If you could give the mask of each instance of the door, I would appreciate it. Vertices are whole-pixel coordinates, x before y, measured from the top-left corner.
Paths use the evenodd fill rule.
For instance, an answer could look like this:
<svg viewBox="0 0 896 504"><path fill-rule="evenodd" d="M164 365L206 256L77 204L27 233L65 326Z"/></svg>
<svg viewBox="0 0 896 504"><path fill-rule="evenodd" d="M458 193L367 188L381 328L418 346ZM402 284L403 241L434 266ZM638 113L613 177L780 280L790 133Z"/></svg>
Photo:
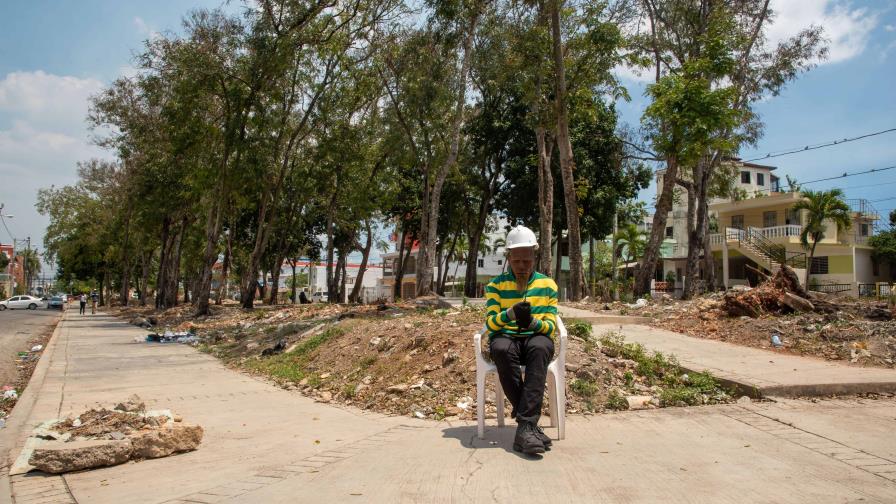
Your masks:
<svg viewBox="0 0 896 504"><path fill-rule="evenodd" d="M22 308L23 307L22 298L21 296L17 296L12 298L11 298L8 303L9 308L12 309Z"/></svg>
<svg viewBox="0 0 896 504"><path fill-rule="evenodd" d="M743 230L744 228L744 215L731 215L731 227L736 229Z"/></svg>

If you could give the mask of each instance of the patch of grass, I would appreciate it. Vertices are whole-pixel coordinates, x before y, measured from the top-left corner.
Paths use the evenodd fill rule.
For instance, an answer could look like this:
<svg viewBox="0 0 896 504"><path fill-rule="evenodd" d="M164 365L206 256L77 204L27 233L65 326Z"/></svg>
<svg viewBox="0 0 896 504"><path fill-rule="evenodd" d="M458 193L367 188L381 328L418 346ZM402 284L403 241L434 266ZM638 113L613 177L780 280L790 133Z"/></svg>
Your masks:
<svg viewBox="0 0 896 504"><path fill-rule="evenodd" d="M598 384L592 380L575 378L570 384L570 389L578 395L582 397L593 397L598 391Z"/></svg>
<svg viewBox="0 0 896 504"><path fill-rule="evenodd" d="M621 334L609 332L600 337L601 348L609 355L621 357L636 362L635 372L646 379L650 385L662 384L665 388L660 395L661 406L688 406L709 403L725 402L730 397L709 372L690 373L685 375L675 355L666 355L659 352L648 352L642 345L635 343L626 343ZM628 371L624 376L626 386L631 387L634 383L635 376Z"/></svg>
<svg viewBox="0 0 896 504"><path fill-rule="evenodd" d="M248 368L276 379L293 382L298 382L308 377L308 384L315 388L320 386L321 380L319 374L309 374L305 369L310 354L327 341L342 334L343 330L337 327L330 327L322 333L311 337L301 342L292 352L251 360L245 364Z"/></svg>
<svg viewBox="0 0 896 504"><path fill-rule="evenodd" d="M586 342L592 340L592 325L589 323L581 321L574 321L567 327L568 335L582 340Z"/></svg>
<svg viewBox="0 0 896 504"><path fill-rule="evenodd" d="M377 360L377 355L370 355L363 358L359 361L359 365L362 369L366 369L373 365Z"/></svg>
<svg viewBox="0 0 896 504"><path fill-rule="evenodd" d="M660 395L660 401L661 405L666 407L671 406L689 406L702 404L702 397L698 389L686 386L679 386L670 388L663 390Z"/></svg>
<svg viewBox="0 0 896 504"><path fill-rule="evenodd" d="M447 413L445 408L442 406L436 406L434 410L434 419L437 420L441 420L445 418Z"/></svg>
<svg viewBox="0 0 896 504"><path fill-rule="evenodd" d="M629 406L627 400L616 391L612 390L608 396L605 405L605 407L610 410L616 410L618 411L627 410Z"/></svg>
<svg viewBox="0 0 896 504"><path fill-rule="evenodd" d="M343 395L347 398L353 398L355 395L355 390L356 384L350 383L345 383L342 390Z"/></svg>
<svg viewBox="0 0 896 504"><path fill-rule="evenodd" d="M634 375L631 371L626 371L623 376L623 378L625 382L627 387L631 388L633 385L635 380Z"/></svg>
<svg viewBox="0 0 896 504"><path fill-rule="evenodd" d="M255 309L253 313L253 317L257 320L263 320L265 317L265 311L261 309Z"/></svg>

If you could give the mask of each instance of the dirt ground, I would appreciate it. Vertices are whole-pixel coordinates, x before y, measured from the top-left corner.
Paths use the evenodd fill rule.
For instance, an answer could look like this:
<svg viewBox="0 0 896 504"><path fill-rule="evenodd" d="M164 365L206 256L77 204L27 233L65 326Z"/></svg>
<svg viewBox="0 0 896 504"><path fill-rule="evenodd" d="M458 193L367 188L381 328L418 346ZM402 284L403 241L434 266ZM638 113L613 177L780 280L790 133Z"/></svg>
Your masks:
<svg viewBox="0 0 896 504"><path fill-rule="evenodd" d="M728 316L723 309L723 296L717 293L698 297L689 301L679 301L666 297L658 301L651 301L645 307L636 307L632 304L616 303L609 304L590 302L569 304L574 307L609 313L618 313L650 317L654 326L698 337L723 341L748 346L777 350L799 355L811 356L864 366L896 367L896 319L884 320L879 316L869 319L869 314L888 311L887 303L879 300L828 296L813 293L812 296L837 307L832 313L814 313L764 314L756 318ZM781 346L773 345L773 334L779 335Z"/></svg>
<svg viewBox="0 0 896 504"><path fill-rule="evenodd" d="M285 389L298 391L323 402L336 402L388 414L440 419L446 417L475 418L475 359L472 346L473 334L484 325L485 308L468 306L458 308L434 309L407 303L395 305L355 306L320 304L267 307L245 310L235 306L213 307L213 315L193 319L189 305L159 313L135 308L120 310L119 315L137 325L149 319L156 324L148 332L194 331L198 348L220 359L230 367L268 379ZM567 352L567 412L592 414L610 409L647 408L728 402L732 399L712 381L690 382L673 361L621 342L619 337L608 334L591 334L591 325L571 326ZM488 413L495 413L493 382L490 378L486 395Z"/></svg>

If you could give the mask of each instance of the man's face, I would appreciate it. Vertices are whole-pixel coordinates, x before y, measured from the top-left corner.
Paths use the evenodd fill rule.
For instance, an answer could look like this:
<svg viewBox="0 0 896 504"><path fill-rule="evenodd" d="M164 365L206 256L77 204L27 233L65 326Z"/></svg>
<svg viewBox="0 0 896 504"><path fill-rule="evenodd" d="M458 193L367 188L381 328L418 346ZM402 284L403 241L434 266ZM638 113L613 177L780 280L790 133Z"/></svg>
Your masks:
<svg viewBox="0 0 896 504"><path fill-rule="evenodd" d="M511 269L517 279L523 279L527 280L534 270L535 258L535 252L534 247L524 247L520 248L509 249L509 260Z"/></svg>

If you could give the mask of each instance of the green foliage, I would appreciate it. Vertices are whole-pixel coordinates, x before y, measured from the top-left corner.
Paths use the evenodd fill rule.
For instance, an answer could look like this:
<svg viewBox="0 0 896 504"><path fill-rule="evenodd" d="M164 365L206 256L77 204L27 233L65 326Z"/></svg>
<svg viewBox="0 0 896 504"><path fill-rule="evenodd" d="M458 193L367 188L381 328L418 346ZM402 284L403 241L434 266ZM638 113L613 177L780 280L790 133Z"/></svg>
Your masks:
<svg viewBox="0 0 896 504"><path fill-rule="evenodd" d="M580 397L587 398L593 397L599 390L599 385L594 380L575 378L570 382L570 389Z"/></svg>
<svg viewBox="0 0 896 504"><path fill-rule="evenodd" d="M312 353L328 341L343 334L343 329L334 326L317 335L308 338L299 343L292 352L280 354L248 361L246 365L250 369L277 379L290 382L298 382L305 378L308 378L308 385L314 388L320 387L322 381L319 374L307 372L306 366Z"/></svg>
<svg viewBox="0 0 896 504"><path fill-rule="evenodd" d="M628 409L629 407L628 401L621 395L616 390L612 390L608 395L605 405L606 409L612 410L623 411Z"/></svg>
<svg viewBox="0 0 896 504"><path fill-rule="evenodd" d="M668 270L665 276L665 280L667 283L674 284L676 281L676 275L675 271L671 270Z"/></svg>
<svg viewBox="0 0 896 504"><path fill-rule="evenodd" d="M871 237L868 242L873 248L873 253L875 260L888 262L892 267L896 267L896 229L882 232Z"/></svg>
<svg viewBox="0 0 896 504"><path fill-rule="evenodd" d="M572 337L580 339L583 341L588 341L592 339L593 326L587 322L577 320L573 320L567 327L568 335Z"/></svg>

